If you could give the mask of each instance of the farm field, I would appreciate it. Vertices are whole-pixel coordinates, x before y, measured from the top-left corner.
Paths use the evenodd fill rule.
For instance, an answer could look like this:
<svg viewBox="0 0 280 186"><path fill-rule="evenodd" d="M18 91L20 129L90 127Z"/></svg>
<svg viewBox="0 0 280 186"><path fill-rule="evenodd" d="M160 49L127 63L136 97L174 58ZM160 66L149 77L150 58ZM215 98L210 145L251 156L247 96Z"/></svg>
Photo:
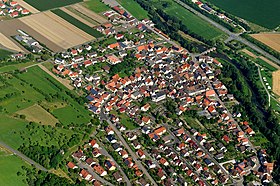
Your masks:
<svg viewBox="0 0 280 186"><path fill-rule="evenodd" d="M105 12L106 11L111 9L108 6L101 2L101 0L87 0L89 1L85 1L83 4L85 7L97 13Z"/></svg>
<svg viewBox="0 0 280 186"><path fill-rule="evenodd" d="M0 45L4 46L4 47L9 49L12 50L19 52L23 52L24 51L20 46L19 47L15 41L12 41L12 38L9 38L0 32Z"/></svg>
<svg viewBox="0 0 280 186"><path fill-rule="evenodd" d="M36 62L27 62L25 63L21 63L10 65L6 65L2 67L0 67L0 73L8 72L16 70L21 70L19 69L24 68L31 65L36 64Z"/></svg>
<svg viewBox="0 0 280 186"><path fill-rule="evenodd" d="M85 19L76 14L64 7L63 7L59 9L61 10L73 17L83 23L89 26L89 27L93 27L97 25L93 24Z"/></svg>
<svg viewBox="0 0 280 186"><path fill-rule="evenodd" d="M59 121L52 115L44 109L39 105L36 104L32 106L24 109L17 112L17 114L24 115L26 120L38 123L45 125L48 125L55 126L56 123L59 123Z"/></svg>
<svg viewBox="0 0 280 186"><path fill-rule="evenodd" d="M70 15L59 9L55 9L57 10L52 10L53 13L65 20L72 24L78 28L82 30L87 33L87 34L92 36L98 38L103 36L103 34L102 34L96 30L85 24L81 22L75 18Z"/></svg>
<svg viewBox="0 0 280 186"><path fill-rule="evenodd" d="M280 70L278 70L272 73L272 80L273 86L272 88L273 92L280 96Z"/></svg>
<svg viewBox="0 0 280 186"><path fill-rule="evenodd" d="M147 18L148 18L148 12L141 7L136 1L132 0L117 0L120 4L122 6L136 18L140 20Z"/></svg>
<svg viewBox="0 0 280 186"><path fill-rule="evenodd" d="M277 33L261 33L257 34L251 34L250 36L254 38L268 46L273 49L279 52L280 52L280 35L279 33L275 34Z"/></svg>
<svg viewBox="0 0 280 186"><path fill-rule="evenodd" d="M43 11L51 9L65 6L70 5L72 4L81 2L83 0L66 0L68 1L62 0L47 0L49 1L43 0L25 0L26 2L35 8L41 11Z"/></svg>
<svg viewBox="0 0 280 186"><path fill-rule="evenodd" d="M166 13L172 16L176 15L177 18L182 21L183 25L184 23L190 31L195 33L200 36L204 37L206 39L211 39L213 40L224 35L224 33L199 17L195 15L191 12L184 8L178 4L172 1L168 0L172 4L163 10L166 12ZM156 0L155 3L158 3L158 0Z"/></svg>
<svg viewBox="0 0 280 186"><path fill-rule="evenodd" d="M0 175L1 185L12 185L23 186L28 185L21 180L25 179L25 177L23 176L19 176L18 177L17 172L20 171L22 166L29 166L29 165L15 155L5 150L0 148Z"/></svg>
<svg viewBox="0 0 280 186"><path fill-rule="evenodd" d="M209 2L232 14L264 27L271 29L276 28L280 23L280 16L279 12L280 2L279 0L263 1L265 0L245 0L247 1L241 0L206 0L206 2Z"/></svg>
<svg viewBox="0 0 280 186"><path fill-rule="evenodd" d="M74 4L76 5L72 5L70 6L79 12L85 15L95 21L101 24L108 22L108 20L102 16L94 12L87 8L86 8L83 6L79 4Z"/></svg>
<svg viewBox="0 0 280 186"><path fill-rule="evenodd" d="M64 49L67 49L72 47L89 41L94 39L94 37L93 37L82 30L76 27L62 18L53 13L49 11L45 12L43 12L38 14L34 14L26 17L20 18L21 21L28 26L34 29L38 32L43 36L60 47ZM46 45L50 48L50 49L56 52L60 51L61 50L57 50L51 46ZM30 34L33 36L31 32Z"/></svg>

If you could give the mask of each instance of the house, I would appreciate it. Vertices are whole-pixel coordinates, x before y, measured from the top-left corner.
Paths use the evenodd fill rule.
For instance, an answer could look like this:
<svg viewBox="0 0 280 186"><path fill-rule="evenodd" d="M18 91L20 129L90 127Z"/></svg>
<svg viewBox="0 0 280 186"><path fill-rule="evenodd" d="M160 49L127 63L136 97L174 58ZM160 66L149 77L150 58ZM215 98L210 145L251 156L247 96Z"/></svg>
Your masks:
<svg viewBox="0 0 280 186"><path fill-rule="evenodd" d="M69 162L67 165L68 168L73 169L77 169L79 167L77 166L72 162Z"/></svg>
<svg viewBox="0 0 280 186"><path fill-rule="evenodd" d="M144 151L140 149L138 149L137 151L137 155L141 158L139 159L142 159L146 158Z"/></svg>
<svg viewBox="0 0 280 186"><path fill-rule="evenodd" d="M76 158L80 160L85 161L86 157L83 153L84 152L80 150L72 154L72 157Z"/></svg>
<svg viewBox="0 0 280 186"><path fill-rule="evenodd" d="M115 37L115 39L119 40L125 37L124 36L123 34L116 34Z"/></svg>
<svg viewBox="0 0 280 186"><path fill-rule="evenodd" d="M113 149L117 152L121 151L122 149L121 145L119 143L116 143L112 144Z"/></svg>
<svg viewBox="0 0 280 186"><path fill-rule="evenodd" d="M135 163L133 163L131 158L126 158L125 160L124 158L124 163L130 168L132 168L134 164Z"/></svg>
<svg viewBox="0 0 280 186"><path fill-rule="evenodd" d="M116 169L115 163L113 161L109 160L105 160L105 164L104 162L106 168L110 171L112 171Z"/></svg>
<svg viewBox="0 0 280 186"><path fill-rule="evenodd" d="M29 10L25 9L24 8L21 12L22 15L28 15L30 13Z"/></svg>
<svg viewBox="0 0 280 186"><path fill-rule="evenodd" d="M105 130L108 136L109 135L113 135L114 133L114 129L113 131L112 127L108 126L104 128L106 129Z"/></svg>
<svg viewBox="0 0 280 186"><path fill-rule="evenodd" d="M145 164L147 165L149 169L152 169L156 167L156 165L153 161L149 160L145 160Z"/></svg>
<svg viewBox="0 0 280 186"><path fill-rule="evenodd" d="M159 161L162 165L167 166L169 165L168 161L164 158L161 158Z"/></svg>
<svg viewBox="0 0 280 186"><path fill-rule="evenodd" d="M90 166L94 165L95 164L97 163L91 158L87 158L86 161L86 163Z"/></svg>
<svg viewBox="0 0 280 186"><path fill-rule="evenodd" d="M141 178L135 182L141 186L150 186L149 182L148 184L147 182L144 178Z"/></svg>
<svg viewBox="0 0 280 186"><path fill-rule="evenodd" d="M103 167L102 167L99 165L95 165L93 168L99 175L103 177L103 176L107 175L107 171L104 170Z"/></svg>
<svg viewBox="0 0 280 186"><path fill-rule="evenodd" d="M73 58L72 57L72 62L76 63L84 61L84 57L82 56L78 56Z"/></svg>
<svg viewBox="0 0 280 186"><path fill-rule="evenodd" d="M141 144L136 140L134 140L133 142L132 140L132 144L134 148L135 149L140 149L141 148Z"/></svg>
<svg viewBox="0 0 280 186"><path fill-rule="evenodd" d="M18 17L19 16L19 12L15 11L11 13L10 12L10 16L13 18Z"/></svg>
<svg viewBox="0 0 280 186"><path fill-rule="evenodd" d="M150 104L149 103L145 104L145 105L141 107L141 110L144 112L148 111L150 108Z"/></svg>
<svg viewBox="0 0 280 186"><path fill-rule="evenodd" d="M113 175L115 179L117 182L121 182L123 179L119 171L117 173L116 171Z"/></svg>
<svg viewBox="0 0 280 186"><path fill-rule="evenodd" d="M164 91L159 91L161 92L158 92L152 95L152 101L157 102L159 102L165 99L166 99L166 95Z"/></svg>
<svg viewBox="0 0 280 186"><path fill-rule="evenodd" d="M226 135L225 134L222 138L222 140L226 142L227 143L231 142L230 141L230 138Z"/></svg>
<svg viewBox="0 0 280 186"><path fill-rule="evenodd" d="M79 175L85 179L85 180L89 181L92 177L91 173L90 175L89 172L84 169L82 169Z"/></svg>
<svg viewBox="0 0 280 186"><path fill-rule="evenodd" d="M96 141L97 140L91 140L89 143L90 146L94 148L99 148L99 146Z"/></svg>
<svg viewBox="0 0 280 186"><path fill-rule="evenodd" d="M166 131L167 131L165 127L162 126L154 130L154 133L158 135L159 136L163 135Z"/></svg>
<svg viewBox="0 0 280 186"><path fill-rule="evenodd" d="M92 155L93 153L93 157L99 157L101 154L100 150L97 148L93 148Z"/></svg>
<svg viewBox="0 0 280 186"><path fill-rule="evenodd" d="M166 175L165 177L164 173L162 169L159 169L157 172L157 176L161 179L159 180L163 180L166 179Z"/></svg>
<svg viewBox="0 0 280 186"><path fill-rule="evenodd" d="M109 135L106 137L109 142L112 143L116 143L117 141L114 136L115 135Z"/></svg>
<svg viewBox="0 0 280 186"><path fill-rule="evenodd" d="M150 117L144 116L142 118L142 125L140 126L143 126L145 124L150 124L151 120L150 121Z"/></svg>
<svg viewBox="0 0 280 186"><path fill-rule="evenodd" d="M133 141L133 140L137 139L137 137L136 133L132 132L127 132L126 135L129 141Z"/></svg>
<svg viewBox="0 0 280 186"><path fill-rule="evenodd" d="M128 152L127 154L126 150L122 149L124 150L119 151L119 154L123 159L128 158Z"/></svg>

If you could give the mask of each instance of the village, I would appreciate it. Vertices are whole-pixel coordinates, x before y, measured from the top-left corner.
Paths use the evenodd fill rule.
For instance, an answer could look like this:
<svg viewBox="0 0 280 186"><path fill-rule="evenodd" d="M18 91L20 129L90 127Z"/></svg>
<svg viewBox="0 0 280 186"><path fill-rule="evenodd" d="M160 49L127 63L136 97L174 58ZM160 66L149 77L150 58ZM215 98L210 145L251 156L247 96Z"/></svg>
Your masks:
<svg viewBox="0 0 280 186"><path fill-rule="evenodd" d="M30 11L26 9L20 5L15 1L9 0L3 0L1 1L0 2L0 16L8 16L12 18L15 18L25 16L30 14Z"/></svg>
<svg viewBox="0 0 280 186"><path fill-rule="evenodd" d="M148 20L138 21L119 7L114 7L114 11L108 11L104 15L110 18L111 23L96 29L108 36L108 45L90 43L77 48L72 48L57 55L54 64L53 72L58 76L70 79L76 89L86 94L87 106L92 113L99 115L102 122L95 134L83 148L72 154L72 158L67 165L70 171L75 168L76 175L96 185L106 185L122 183L129 185L130 181L140 185L172 185L188 183L202 185L221 185L242 183L244 175L254 174L264 183L268 183L272 179L273 163L268 162L265 150L258 149L249 141L255 134L247 121L242 120L242 113L236 110L238 103L232 94L228 93L227 87L218 79L222 69L222 63L208 55L193 56L180 46L171 44L168 37L163 33L156 29L151 30L153 23ZM119 33L113 26L122 23L124 29Z"/></svg>

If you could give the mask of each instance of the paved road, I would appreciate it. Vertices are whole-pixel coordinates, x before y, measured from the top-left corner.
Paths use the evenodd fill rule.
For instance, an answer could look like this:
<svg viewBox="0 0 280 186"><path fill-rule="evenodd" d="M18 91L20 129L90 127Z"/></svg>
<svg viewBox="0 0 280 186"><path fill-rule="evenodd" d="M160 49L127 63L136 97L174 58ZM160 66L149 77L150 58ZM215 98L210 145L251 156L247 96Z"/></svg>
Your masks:
<svg viewBox="0 0 280 186"><path fill-rule="evenodd" d="M109 154L105 148L103 143L97 139L95 138L98 142L98 144L99 144L101 148L100 150L101 154L102 154L110 158L116 165L116 166L119 170L123 176L124 181L125 181L127 186L131 186L131 184L128 178L121 167L120 167L113 157Z"/></svg>
<svg viewBox="0 0 280 186"><path fill-rule="evenodd" d="M50 171L41 165L37 163L23 154L17 150L16 150L4 143L0 141L0 146L1 146L7 149L12 152L19 157L28 163L35 166L38 169L46 172Z"/></svg>
<svg viewBox="0 0 280 186"><path fill-rule="evenodd" d="M229 31L229 30L224 27L211 19L205 16L199 12L188 5L179 0L173 0L188 10L192 12L196 15L200 17L208 22L217 28L221 30L230 36L231 38L241 42L242 43L248 46L261 54L266 57L270 59L280 65L280 60L279 60L272 55L271 55L260 48L254 44L248 41L237 34Z"/></svg>
<svg viewBox="0 0 280 186"><path fill-rule="evenodd" d="M137 160L138 158L127 143L125 139L122 136L122 135L116 127L112 123L103 112L102 109L100 113L100 118L106 120L107 122L114 131L115 133L118 137L124 146L128 151L128 152L137 166L141 169L148 179L151 181L152 185L158 186L157 185L157 184L154 180L150 175L146 169L142 164L142 163Z"/></svg>
<svg viewBox="0 0 280 186"><path fill-rule="evenodd" d="M270 107L271 96L264 83L263 80L260 69L259 65L257 65L258 69L258 75L259 73L260 80L262 84L262 85L264 88L268 96L268 100L269 106Z"/></svg>
<svg viewBox="0 0 280 186"><path fill-rule="evenodd" d="M74 159L78 162L77 165L78 167L82 169L86 169L92 176L93 174L94 179L95 179L105 184L111 186L115 186L109 182L108 181L104 179L93 171L93 168L88 165L85 163L80 161L79 159L75 158Z"/></svg>

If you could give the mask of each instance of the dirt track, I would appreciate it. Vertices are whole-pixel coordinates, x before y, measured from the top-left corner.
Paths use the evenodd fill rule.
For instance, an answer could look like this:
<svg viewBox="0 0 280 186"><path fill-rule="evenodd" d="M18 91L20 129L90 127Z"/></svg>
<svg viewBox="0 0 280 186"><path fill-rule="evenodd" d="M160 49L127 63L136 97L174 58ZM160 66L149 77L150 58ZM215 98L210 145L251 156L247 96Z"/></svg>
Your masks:
<svg viewBox="0 0 280 186"><path fill-rule="evenodd" d="M11 40L13 39L8 38L8 37L1 33L0 34L0 45L2 45L6 48L19 52L23 52L24 50L15 43L16 42Z"/></svg>
<svg viewBox="0 0 280 186"><path fill-rule="evenodd" d="M19 19L28 26L34 29L38 32L43 36L60 47L64 49L67 49L74 46L79 45L86 42L94 39L95 38L86 33L58 16L49 11L45 12L44 12L21 18Z"/></svg>
<svg viewBox="0 0 280 186"><path fill-rule="evenodd" d="M273 81L273 86L272 88L273 92L280 96L280 70L278 70L272 73Z"/></svg>
<svg viewBox="0 0 280 186"><path fill-rule="evenodd" d="M270 47L275 50L279 52L280 52L280 34L278 33L261 33L257 34L252 34L251 36L256 39Z"/></svg>
<svg viewBox="0 0 280 186"><path fill-rule="evenodd" d="M35 8L24 1L22 0L16 0L16 3L17 1L19 5L20 5L31 12L32 13L39 13L40 11Z"/></svg>
<svg viewBox="0 0 280 186"><path fill-rule="evenodd" d="M64 79L56 76L51 72L44 66L40 64L38 66L43 70L50 75L55 79L62 84L67 88L70 90L73 90L73 86L70 85L70 80Z"/></svg>
<svg viewBox="0 0 280 186"><path fill-rule="evenodd" d="M88 9L83 6L79 4L74 4L76 5L72 5L71 7L84 14L85 15L86 15L97 22L101 24L108 22L108 20L101 16Z"/></svg>
<svg viewBox="0 0 280 186"><path fill-rule="evenodd" d="M61 9L61 10L75 18L81 22L91 27L97 26L93 24L82 18L69 10L64 7L63 7L59 9Z"/></svg>

